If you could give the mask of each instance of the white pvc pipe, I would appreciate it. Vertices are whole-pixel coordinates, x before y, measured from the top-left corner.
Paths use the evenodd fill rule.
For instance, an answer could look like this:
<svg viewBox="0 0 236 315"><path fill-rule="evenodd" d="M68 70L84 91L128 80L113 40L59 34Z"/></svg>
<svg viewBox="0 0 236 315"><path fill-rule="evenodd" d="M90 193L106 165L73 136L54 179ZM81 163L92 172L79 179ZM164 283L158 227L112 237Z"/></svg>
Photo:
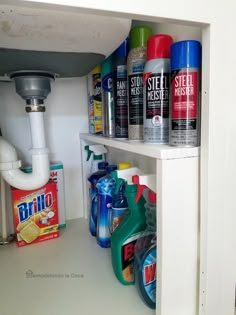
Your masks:
<svg viewBox="0 0 236 315"><path fill-rule="evenodd" d="M31 190L36 189L44 185L48 182L49 178L49 163L48 154L41 154L35 155L37 154L33 155L32 156L32 173L25 173L23 172L19 169L13 169L4 171L4 169L2 172L2 176L7 183L16 188L24 190Z"/></svg>
<svg viewBox="0 0 236 315"><path fill-rule="evenodd" d="M29 114L30 126L31 130L32 146L34 148L44 148L46 147L45 138L44 125L43 112L30 112Z"/></svg>
<svg viewBox="0 0 236 315"><path fill-rule="evenodd" d="M2 239L5 240L6 240L8 236L7 229L7 223L6 206L6 192L4 179L1 176L1 186L0 184L1 190L1 214L2 232Z"/></svg>

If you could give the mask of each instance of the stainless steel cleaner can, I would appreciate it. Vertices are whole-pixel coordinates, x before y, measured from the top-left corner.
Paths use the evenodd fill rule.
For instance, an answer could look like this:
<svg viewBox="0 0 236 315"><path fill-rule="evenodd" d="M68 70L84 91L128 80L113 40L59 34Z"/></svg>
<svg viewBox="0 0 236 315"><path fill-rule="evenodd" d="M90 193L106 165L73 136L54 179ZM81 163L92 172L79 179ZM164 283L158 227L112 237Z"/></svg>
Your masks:
<svg viewBox="0 0 236 315"><path fill-rule="evenodd" d="M111 137L115 137L115 132L114 111L113 93L112 82L112 55L111 55L103 61L102 66L102 109L103 131L103 135L106 136Z"/></svg>
<svg viewBox="0 0 236 315"><path fill-rule="evenodd" d="M170 135L170 144L176 146L200 146L200 85L201 53L201 46L200 42L193 40L186 40L184 41L176 42L171 47L171 112Z"/></svg>
<svg viewBox="0 0 236 315"><path fill-rule="evenodd" d="M128 87L128 140L143 140L143 73L144 67L146 60L146 47L147 39L152 35L152 31L149 27L145 26L137 26L132 28L130 32L130 49L127 60Z"/></svg>
<svg viewBox="0 0 236 315"><path fill-rule="evenodd" d="M170 48L173 41L171 36L163 34L159 34L150 37L147 42L147 61L144 70L143 82L144 100L143 99L144 107L144 142L159 144L169 144L169 96L170 74Z"/></svg>

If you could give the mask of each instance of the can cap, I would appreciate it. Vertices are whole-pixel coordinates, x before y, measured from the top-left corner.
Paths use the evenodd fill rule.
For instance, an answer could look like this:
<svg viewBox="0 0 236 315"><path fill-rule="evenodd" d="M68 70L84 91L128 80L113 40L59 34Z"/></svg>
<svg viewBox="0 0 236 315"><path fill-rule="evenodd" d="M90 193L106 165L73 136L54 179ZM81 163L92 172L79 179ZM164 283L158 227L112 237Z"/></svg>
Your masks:
<svg viewBox="0 0 236 315"><path fill-rule="evenodd" d="M114 56L118 58L127 57L129 50L129 39L128 36L116 50L115 49Z"/></svg>
<svg viewBox="0 0 236 315"><path fill-rule="evenodd" d="M160 58L170 58L170 48L173 43L173 39L171 36L164 34L158 34L150 37L147 42L147 60L155 59Z"/></svg>
<svg viewBox="0 0 236 315"><path fill-rule="evenodd" d="M107 57L102 63L101 67L102 77L103 77L112 72L112 56L114 55L111 55Z"/></svg>
<svg viewBox="0 0 236 315"><path fill-rule="evenodd" d="M142 47L146 47L148 38L152 35L152 30L150 27L146 26L137 26L133 28L132 28L130 32L130 49Z"/></svg>
<svg viewBox="0 0 236 315"><path fill-rule="evenodd" d="M171 47L171 70L174 70L184 68L200 68L201 66L201 45L199 41L193 40L184 40L186 41L181 41L174 43Z"/></svg>
<svg viewBox="0 0 236 315"><path fill-rule="evenodd" d="M120 162L118 165L118 170L122 170L127 169L132 167L132 163L128 162Z"/></svg>

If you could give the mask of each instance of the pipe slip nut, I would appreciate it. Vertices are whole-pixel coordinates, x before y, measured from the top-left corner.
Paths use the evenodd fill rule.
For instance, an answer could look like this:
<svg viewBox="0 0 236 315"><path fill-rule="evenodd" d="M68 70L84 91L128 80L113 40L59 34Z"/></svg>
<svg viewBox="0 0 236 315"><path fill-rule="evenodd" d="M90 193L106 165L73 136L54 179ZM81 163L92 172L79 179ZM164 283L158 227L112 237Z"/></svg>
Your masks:
<svg viewBox="0 0 236 315"><path fill-rule="evenodd" d="M46 110L45 106L43 105L31 105L29 106L29 105L25 107L27 108L25 108L27 113L34 112L45 112Z"/></svg>
<svg viewBox="0 0 236 315"><path fill-rule="evenodd" d="M21 161L22 160L16 160L18 161L6 162L0 162L0 171L6 171L15 169L19 169L22 166Z"/></svg>

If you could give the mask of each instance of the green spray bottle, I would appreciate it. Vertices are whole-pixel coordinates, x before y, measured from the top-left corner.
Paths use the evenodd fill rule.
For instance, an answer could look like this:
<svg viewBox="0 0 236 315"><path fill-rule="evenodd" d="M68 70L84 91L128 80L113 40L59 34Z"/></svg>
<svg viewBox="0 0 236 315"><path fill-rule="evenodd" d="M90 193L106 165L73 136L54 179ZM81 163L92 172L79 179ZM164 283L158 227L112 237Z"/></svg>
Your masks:
<svg viewBox="0 0 236 315"><path fill-rule="evenodd" d="M126 184L125 191L125 195L127 199L128 203L128 213L123 219L118 226L114 231L111 238L111 245L112 263L115 274L117 278L122 284L127 285L134 284L134 275L133 268L134 254L135 244L137 240L141 237L142 233L146 228L146 223L145 210L144 203L145 205L145 200L142 195L137 203L135 200L138 189L138 185L132 183L132 181Z"/></svg>

